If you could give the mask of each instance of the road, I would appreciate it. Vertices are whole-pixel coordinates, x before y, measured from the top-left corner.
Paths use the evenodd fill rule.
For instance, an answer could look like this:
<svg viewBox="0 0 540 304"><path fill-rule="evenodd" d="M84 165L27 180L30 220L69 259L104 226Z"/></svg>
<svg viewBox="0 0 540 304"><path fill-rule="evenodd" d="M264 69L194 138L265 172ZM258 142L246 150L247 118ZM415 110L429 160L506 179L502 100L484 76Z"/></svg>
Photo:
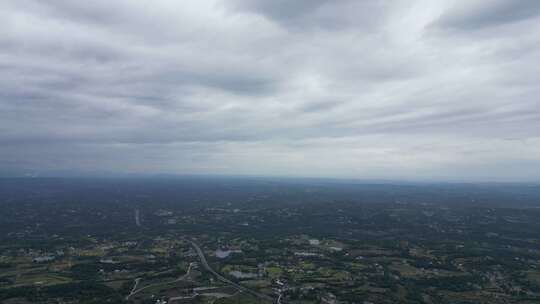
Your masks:
<svg viewBox="0 0 540 304"><path fill-rule="evenodd" d="M126 300L127 300L133 295L136 293L138 285L139 285L141 278L136 278L135 281L135 283L129 295L127 297L126 295Z"/></svg>
<svg viewBox="0 0 540 304"><path fill-rule="evenodd" d="M126 300L129 300L130 297L142 291L151 287L157 287L155 286L165 285L178 282L184 280L189 276L192 269L193 263L190 263L187 272L183 275L179 277L175 280L174 281L166 282L151 284L141 288L137 289L141 279L139 278L135 279L135 285L132 290L128 296L126 296Z"/></svg>
<svg viewBox="0 0 540 304"><path fill-rule="evenodd" d="M199 258L204 269L206 270L216 277L217 279L234 287L240 291L245 292L257 297L268 301L275 302L275 299L269 296L247 288L232 281L224 277L211 268L207 261L205 256L203 252L199 246L195 242L188 240L192 246L195 250Z"/></svg>
<svg viewBox="0 0 540 304"><path fill-rule="evenodd" d="M277 300L277 304L281 304L282 303L281 300L282 296L282 292L280 292Z"/></svg>

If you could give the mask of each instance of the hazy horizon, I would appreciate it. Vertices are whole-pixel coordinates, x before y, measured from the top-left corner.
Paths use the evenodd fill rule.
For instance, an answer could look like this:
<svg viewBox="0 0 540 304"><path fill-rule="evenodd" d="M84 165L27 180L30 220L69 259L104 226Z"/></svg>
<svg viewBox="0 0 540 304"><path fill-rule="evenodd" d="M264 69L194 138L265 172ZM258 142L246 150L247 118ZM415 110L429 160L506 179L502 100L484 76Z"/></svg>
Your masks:
<svg viewBox="0 0 540 304"><path fill-rule="evenodd" d="M540 81L540 1L475 0L458 2L447 0L383 1L264 0L196 1L66 1L6 0L0 6L0 177L25 176L205 175L328 178L364 180L498 182L540 182Z"/></svg>
<svg viewBox="0 0 540 304"><path fill-rule="evenodd" d="M146 180L150 181L155 180L233 180L258 181L297 182L308 183L326 183L368 185L372 184L391 185L502 185L521 185L540 186L540 181L519 180L489 179L478 180L474 179L426 178L425 179L413 178L406 179L404 178L382 178L340 177L291 175L268 175L246 174L200 174L194 173L190 174L144 173L124 173L102 172L50 172L46 174L24 174L0 175L0 180L34 179L37 180L55 179L62 180L89 180Z"/></svg>

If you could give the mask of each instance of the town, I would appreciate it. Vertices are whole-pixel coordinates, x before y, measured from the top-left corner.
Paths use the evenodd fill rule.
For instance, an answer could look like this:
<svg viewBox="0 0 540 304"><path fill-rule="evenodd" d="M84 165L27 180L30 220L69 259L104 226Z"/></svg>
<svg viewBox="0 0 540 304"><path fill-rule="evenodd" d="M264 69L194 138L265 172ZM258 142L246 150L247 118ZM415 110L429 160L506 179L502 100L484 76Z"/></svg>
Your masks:
<svg viewBox="0 0 540 304"><path fill-rule="evenodd" d="M3 211L0 216L0 300L4 303L329 303L536 303L540 300L540 209L533 206L508 207L497 201L475 202L470 199L487 200L481 193L463 189L455 190L471 198L455 202L451 191L442 199L415 187L397 187L390 185L348 186L348 198L334 193L339 186L235 181L194 182L176 181L181 186L171 189L171 182L160 182L142 192L130 182L114 185L95 183L101 194L94 194L95 189L77 190L81 197L72 197L70 187L54 182L36 188L46 200L32 200L32 193L4 193ZM199 188L200 194L183 189L182 184L190 189ZM176 203L174 197L184 197ZM378 196L393 192L392 196Z"/></svg>

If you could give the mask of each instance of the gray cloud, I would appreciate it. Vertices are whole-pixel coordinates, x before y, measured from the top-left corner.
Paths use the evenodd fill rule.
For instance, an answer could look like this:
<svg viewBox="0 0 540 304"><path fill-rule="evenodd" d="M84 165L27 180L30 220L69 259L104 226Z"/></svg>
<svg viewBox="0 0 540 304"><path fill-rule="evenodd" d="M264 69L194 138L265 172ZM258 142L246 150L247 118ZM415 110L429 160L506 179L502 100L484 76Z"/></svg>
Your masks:
<svg viewBox="0 0 540 304"><path fill-rule="evenodd" d="M434 23L439 26L463 30L473 30L503 25L538 17L540 14L540 2L533 0L519 0L515 1L499 0L475 1L464 3L456 2L456 5L446 12Z"/></svg>
<svg viewBox="0 0 540 304"><path fill-rule="evenodd" d="M249 12L260 15L284 27L288 30L322 29L331 31L340 30L349 27L354 27L358 30L365 31L373 28L376 24L380 24L386 16L386 13L390 6L388 1L365 1L343 0L336 1L322 0L304 0L294 1L278 0L274 1L254 0L235 0L228 2L230 8L243 12Z"/></svg>
<svg viewBox="0 0 540 304"><path fill-rule="evenodd" d="M68 1L11 0L0 3L0 172L61 172L216 173L297 175L423 179L442 178L537 180L540 175L527 169L540 164L540 107L538 82L540 47L539 5L534 1L483 1L460 3L442 0L432 1L182 1L92 1L83 3Z"/></svg>

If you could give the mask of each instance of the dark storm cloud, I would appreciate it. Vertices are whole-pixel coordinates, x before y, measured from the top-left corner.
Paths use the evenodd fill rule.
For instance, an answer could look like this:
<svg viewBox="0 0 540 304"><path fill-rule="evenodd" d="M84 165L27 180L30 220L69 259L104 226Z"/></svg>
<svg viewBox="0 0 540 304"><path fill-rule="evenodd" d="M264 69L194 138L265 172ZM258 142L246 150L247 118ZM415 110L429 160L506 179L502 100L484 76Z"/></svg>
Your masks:
<svg viewBox="0 0 540 304"><path fill-rule="evenodd" d="M539 6L536 1L361 1L165 1L67 1L9 0L0 4L0 171L26 173L71 171L262 174L416 178L443 177L459 178L457 167L472 179L504 171L498 163L534 166L540 164L540 109L538 81L540 50ZM517 169L508 179L520 179Z"/></svg>
<svg viewBox="0 0 540 304"><path fill-rule="evenodd" d="M237 8L249 10L266 15L273 19L284 20L289 20L304 15L308 15L322 6L331 2L327 0L301 0L292 2L284 0L271 1L257 0L253 1L243 0L238 0L236 1L232 1Z"/></svg>
<svg viewBox="0 0 540 304"><path fill-rule="evenodd" d="M324 0L304 0L294 1L278 0L274 1L256 0L232 0L227 4L232 8L237 10L250 12L261 15L287 28L298 30L299 29L315 29L338 30L348 27L354 26L361 30L368 30L375 24L381 22L385 15L385 8L388 8L387 1L365 1L343 0L336 1Z"/></svg>
<svg viewBox="0 0 540 304"><path fill-rule="evenodd" d="M517 22L540 16L540 2L535 0L518 0L514 1L502 0L488 0L486 1L471 1L465 4L457 2L455 6L447 12L445 12L435 24L441 27L451 28L465 30L473 30L496 26Z"/></svg>

